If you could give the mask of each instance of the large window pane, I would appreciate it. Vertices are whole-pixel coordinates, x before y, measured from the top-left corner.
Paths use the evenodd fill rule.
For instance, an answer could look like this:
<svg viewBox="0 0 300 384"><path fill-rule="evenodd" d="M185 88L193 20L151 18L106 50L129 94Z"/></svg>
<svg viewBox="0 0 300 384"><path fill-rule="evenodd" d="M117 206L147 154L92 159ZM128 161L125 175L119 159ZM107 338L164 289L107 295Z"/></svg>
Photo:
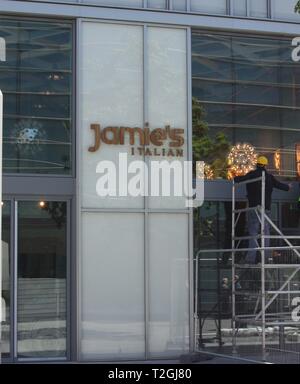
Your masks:
<svg viewBox="0 0 300 384"><path fill-rule="evenodd" d="M299 153L298 138L300 132L298 123L300 116L300 73L299 66L291 60L291 48L289 39L265 38L220 35L200 34L194 33L192 45L193 53L192 63L193 77L194 139L194 159L207 161L207 177L215 179L231 177L229 172L228 155L231 149L238 143L252 145L257 154L264 154L268 157L271 170L281 177L286 178L294 178L298 175L296 149ZM250 166L256 166L254 157ZM294 136L294 142L286 139Z"/></svg>
<svg viewBox="0 0 300 384"><path fill-rule="evenodd" d="M81 2L85 3L102 5L107 6L134 7L142 7L143 5L143 0L84 0Z"/></svg>
<svg viewBox="0 0 300 384"><path fill-rule="evenodd" d="M203 0L191 0L191 11L197 11L206 13L217 14L226 14L227 12L227 4L226 0L209 0L211 1Z"/></svg>
<svg viewBox="0 0 300 384"><path fill-rule="evenodd" d="M250 16L255 17L262 18L266 18L268 15L268 9L267 0L250 0Z"/></svg>
<svg viewBox="0 0 300 384"><path fill-rule="evenodd" d="M273 0L272 3L274 17L277 19L285 20L298 21L299 23L299 14L296 14L294 11L295 6L297 2L297 0L283 0L285 1L279 0Z"/></svg>
<svg viewBox="0 0 300 384"><path fill-rule="evenodd" d="M12 173L71 174L72 83L72 30L71 25L67 24L20 21L15 21L0 19L0 37L6 40L6 62L0 62L0 87L4 95L4 125L3 168L4 172Z"/></svg>
<svg viewBox="0 0 300 384"><path fill-rule="evenodd" d="M1 354L2 358L9 357L10 349L11 320L10 316L11 304L11 294L10 285L11 281L10 258L10 236L11 232L10 223L10 201L3 201L2 206L2 289L1 300L2 312L1 335Z"/></svg>
<svg viewBox="0 0 300 384"><path fill-rule="evenodd" d="M247 14L247 0L233 0L233 14L236 16L246 16Z"/></svg>
<svg viewBox="0 0 300 384"><path fill-rule="evenodd" d="M18 284L17 305L18 357L66 357L66 222L66 202L18 202Z"/></svg>
<svg viewBox="0 0 300 384"><path fill-rule="evenodd" d="M173 9L176 10L186 11L186 0L173 0Z"/></svg>
<svg viewBox="0 0 300 384"><path fill-rule="evenodd" d="M166 9L167 5L167 4L166 0L148 0L147 5L149 8L153 8Z"/></svg>

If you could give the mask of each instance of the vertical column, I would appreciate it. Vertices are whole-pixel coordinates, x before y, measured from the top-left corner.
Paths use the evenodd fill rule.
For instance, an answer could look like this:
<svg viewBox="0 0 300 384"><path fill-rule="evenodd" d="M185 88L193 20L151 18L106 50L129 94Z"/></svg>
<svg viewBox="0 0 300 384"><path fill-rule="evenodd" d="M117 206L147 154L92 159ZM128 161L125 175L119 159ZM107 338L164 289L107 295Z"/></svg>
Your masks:
<svg viewBox="0 0 300 384"><path fill-rule="evenodd" d="M2 204L1 205L2 199L2 138L3 116L3 96L1 90L0 91L0 241L2 245ZM0 315L0 363L1 361L1 357L2 347L1 349L2 341L2 329L1 324L2 326L2 304L3 306L2 297L2 246L0 248L0 290L1 294Z"/></svg>
<svg viewBox="0 0 300 384"><path fill-rule="evenodd" d="M164 197L160 196L155 197L151 196L149 200L149 325L149 356L156 358L167 356L176 356L189 350L190 343L189 282L189 211L185 206L185 197ZM188 104L187 33L186 29L155 27L150 26L148 30L148 70L149 84L148 93L149 115L149 126L151 130L158 128L163 129L168 127L179 131L184 144L178 148L182 151L180 157L168 139L160 148L161 157L151 157L150 164L158 160L170 165L174 162L181 164L188 159L187 135L188 115ZM161 172L160 181L171 180L171 187L174 182L174 178L165 177ZM154 152L155 148L151 144L149 149ZM163 156L163 147L166 151Z"/></svg>
<svg viewBox="0 0 300 384"><path fill-rule="evenodd" d="M81 84L80 98L81 102L81 169L79 177L80 191L80 229L81 245L80 251L81 269L81 318L80 322L81 336L81 358L88 360L143 359L145 355L145 299L144 275L145 271L144 258L145 246L144 242L145 230L144 216L145 200L142 196L133 197L120 192L120 177L128 172L119 161L121 155L127 155L128 167L135 160L143 160L142 156L132 154L132 148L139 148L140 132L144 126L143 90L144 86L143 41L144 27L140 26L82 21L81 66L80 70ZM99 164L103 164L115 170L108 177L108 182L113 181L116 174L116 195L103 197L98 195L96 186L101 174L97 171ZM124 143L118 138L122 127L126 132ZM99 147L94 147L96 134L101 139ZM98 126L96 133L90 127Z"/></svg>

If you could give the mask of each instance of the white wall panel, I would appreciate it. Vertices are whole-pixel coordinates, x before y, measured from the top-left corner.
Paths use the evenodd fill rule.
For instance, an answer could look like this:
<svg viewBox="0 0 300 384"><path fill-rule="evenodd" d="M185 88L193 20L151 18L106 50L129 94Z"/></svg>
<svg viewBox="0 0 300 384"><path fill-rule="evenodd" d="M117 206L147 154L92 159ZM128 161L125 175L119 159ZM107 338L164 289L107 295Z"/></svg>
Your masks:
<svg viewBox="0 0 300 384"><path fill-rule="evenodd" d="M143 197L99 197L96 192L96 183L101 175L96 173L97 164L101 161L112 160L118 169L119 152L128 153L128 163L141 157L130 156L130 148L127 137L126 145L110 145L102 143L98 151L89 153L88 148L94 144L94 133L90 128L90 124L99 123L102 129L108 126L114 126L143 127L143 28L139 26L134 26L86 22L83 29L82 44L82 65L81 69L82 87L81 99L82 113L82 125L81 132L82 138L81 153L82 175L81 182L82 204L84 208L141 208L145 205Z"/></svg>
<svg viewBox="0 0 300 384"><path fill-rule="evenodd" d="M189 292L188 269L188 215L182 214L172 214L168 215L160 214L151 214L149 222L150 266L149 274L150 280L150 326L149 330L150 346L150 353L151 357L159 357L175 355L186 352L189 347L189 309L188 302Z"/></svg>
<svg viewBox="0 0 300 384"><path fill-rule="evenodd" d="M81 358L86 359L98 359L102 360L115 359L143 358L145 349L144 324L144 227L142 214L100 213L82 213L82 246L81 269L82 276L81 297L82 320L81 325Z"/></svg>
<svg viewBox="0 0 300 384"><path fill-rule="evenodd" d="M165 160L171 162L175 160L180 161L183 169L183 161L187 159L187 71L186 30L150 27L148 30L148 72L149 90L148 94L149 116L149 121L150 129L159 128L164 128L167 124L173 129L184 129L184 145L179 148L183 149L184 157L170 157L166 156L159 158L151 158L150 161ZM185 197L174 197L174 195L169 197L150 197L150 208L185 208ZM171 185L174 185L174 178L171 176ZM154 149L153 145L149 147Z"/></svg>

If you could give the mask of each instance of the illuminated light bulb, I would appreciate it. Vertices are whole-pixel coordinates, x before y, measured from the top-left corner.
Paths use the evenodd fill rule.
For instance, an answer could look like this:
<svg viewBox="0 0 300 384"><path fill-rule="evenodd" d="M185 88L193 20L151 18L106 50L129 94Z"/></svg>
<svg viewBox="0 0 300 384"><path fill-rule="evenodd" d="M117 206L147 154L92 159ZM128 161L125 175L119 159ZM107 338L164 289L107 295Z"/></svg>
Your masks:
<svg viewBox="0 0 300 384"><path fill-rule="evenodd" d="M276 150L275 155L274 153L274 158L275 168L276 170L280 170L281 166L281 155L280 150Z"/></svg>
<svg viewBox="0 0 300 384"><path fill-rule="evenodd" d="M204 173L206 181L207 180L213 180L214 178L214 173L210 165L206 164L205 163L204 169Z"/></svg>
<svg viewBox="0 0 300 384"><path fill-rule="evenodd" d="M39 204L40 208L44 208L45 206L45 202L44 201L40 201Z"/></svg>

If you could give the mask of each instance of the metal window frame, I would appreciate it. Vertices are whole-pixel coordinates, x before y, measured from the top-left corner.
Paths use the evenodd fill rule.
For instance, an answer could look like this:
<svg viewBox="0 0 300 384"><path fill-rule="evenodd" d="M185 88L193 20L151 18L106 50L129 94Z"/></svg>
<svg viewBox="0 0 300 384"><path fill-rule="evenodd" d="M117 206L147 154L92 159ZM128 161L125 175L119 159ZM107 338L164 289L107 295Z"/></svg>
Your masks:
<svg viewBox="0 0 300 384"><path fill-rule="evenodd" d="M76 173L75 165L76 163L75 159L76 155L75 140L76 140L75 127L75 96L75 84L76 78L75 74L76 62L76 55L74 50L76 37L75 24L74 20L70 19L63 19L62 17L54 18L50 18L46 16L39 17L32 15L28 16L27 14L23 15L18 15L0 14L0 18L8 20L17 21L44 23L53 23L70 25L72 37L71 56L72 68L71 81L72 79L71 88L70 104L71 110L70 118L71 120L71 138L70 136L71 144L70 161L71 165L70 174L58 174L36 173L32 173L4 172L3 175L4 178L9 177L15 177L19 178L20 176L25 177L42 179L43 178L71 179L75 177Z"/></svg>
<svg viewBox="0 0 300 384"><path fill-rule="evenodd" d="M262 33L272 33L298 35L300 34L300 18L298 23L294 21L283 21L271 19L248 18L234 17L231 15L212 15L197 13L190 13L190 0L187 0L187 12L160 10L150 10L145 13L145 8L135 9L104 7L79 3L72 4L18 0L14 1L6 0L0 0L0 8L3 15L15 14L15 16L25 16L49 18L62 18L67 19L86 18L127 22L168 24L169 25L198 28L207 28L217 30L223 29ZM272 11L271 2L270 4L270 11Z"/></svg>
<svg viewBox="0 0 300 384"><path fill-rule="evenodd" d="M105 9L132 10L137 10L141 9L149 11L153 11L153 8L148 7L147 2L149 0L142 0L142 7L133 7L129 5L110 5L100 4L98 5L92 2L85 2L84 4L82 0L73 0L73 2L62 1L56 0L28 0L28 2L36 3L49 4L60 6L61 5L69 6L94 7ZM191 11L191 0L182 0L186 2L186 6L184 11L178 11L173 9L173 0L166 0L166 7L163 9L156 10L164 13L169 11L176 12L198 14L198 15L205 14L200 11ZM250 7L249 7L251 0L246 0L247 4L246 16L235 16L233 13L233 0L226 0L227 4L227 10L226 14L221 16L228 16L236 18L252 18L250 14ZM267 16L264 18L256 18L259 20L276 20L274 16L274 0L262 0L266 1L267 7ZM21 2L25 0L14 0ZM290 21L282 20L284 22L288 22ZM278 18L277 21L281 21ZM295 22L291 20L290 22Z"/></svg>
<svg viewBox="0 0 300 384"><path fill-rule="evenodd" d="M73 355L72 350L74 342L73 331L74 333L74 316L71 316L71 310L73 310L74 300L71 289L73 286L74 263L71 263L71 257L73 258L75 250L71 240L75 238L74 233L74 229L75 223L70 218L74 216L76 208L74 204L75 195L76 157L76 110L75 106L76 96L76 52L75 48L76 36L75 20L62 18L50 18L45 15L38 17L34 15L22 14L13 15L7 14L1 14L1 18L14 21L19 20L32 22L57 23L69 24L71 28L72 38L72 76L71 117L72 121L71 132L72 149L71 152L71 172L69 175L4 173L3 178L3 199L8 199L11 203L11 248L10 253L11 271L15 271L11 276L11 295L12 299L11 312L11 329L10 336L11 340L10 357L5 361L20 361L24 362L37 361L62 361L70 360ZM67 319L67 333L66 358L17 358L17 283L15 274L17 270L17 201L37 201L42 198L48 200L66 201L67 205L66 251L67 261Z"/></svg>
<svg viewBox="0 0 300 384"><path fill-rule="evenodd" d="M3 195L3 200L10 202L10 240L9 261L11 273L10 276L10 296L11 300L10 313L10 348L9 357L3 358L3 362L21 362L25 363L36 362L40 362L71 361L71 348L73 336L73 328L71 325L71 309L72 303L71 299L72 292L70 283L72 278L71 262L72 256L72 244L70 234L72 230L72 197L57 195L40 196L40 198L46 198L50 201L61 201L66 203L67 207L66 236L66 322L66 357L18 357L18 344L17 329L18 325L17 314L18 292L17 282L18 264L18 203L27 201L36 202L40 200L38 195Z"/></svg>

